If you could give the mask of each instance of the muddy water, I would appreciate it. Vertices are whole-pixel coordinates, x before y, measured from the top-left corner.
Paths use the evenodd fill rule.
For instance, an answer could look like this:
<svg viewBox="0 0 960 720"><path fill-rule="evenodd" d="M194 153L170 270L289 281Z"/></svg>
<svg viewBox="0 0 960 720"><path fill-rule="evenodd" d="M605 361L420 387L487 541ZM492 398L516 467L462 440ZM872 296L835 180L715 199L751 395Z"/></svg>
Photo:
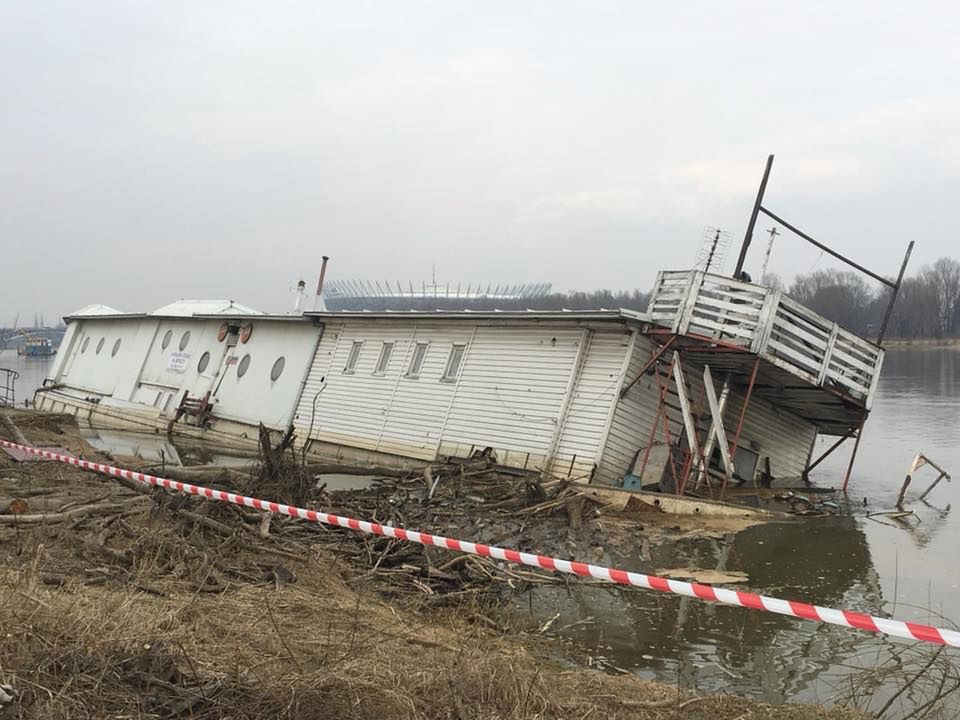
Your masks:
<svg viewBox="0 0 960 720"><path fill-rule="evenodd" d="M733 537L693 540L652 547L647 558L633 558L629 568L649 572L681 566L742 572L747 578L739 587L774 596L923 622L939 622L930 609L960 622L960 516L949 508L960 501L960 478L949 484L942 482L928 497L929 504L912 504L918 515L900 524L866 514L892 508L913 455L921 450L948 470L960 475L960 348L889 351L873 411L865 429L851 483L846 517L810 518L798 524L778 524L751 528ZM538 589L528 607L544 621L560 613L549 630L569 644L567 656L575 661L617 668L702 691L752 694L769 702L830 700L838 683L856 667L869 666L900 642L864 633L637 590L578 586L574 592ZM820 485L840 486L852 446L852 440L821 465L813 479ZM918 471L907 497L914 498L937 476L929 467Z"/></svg>

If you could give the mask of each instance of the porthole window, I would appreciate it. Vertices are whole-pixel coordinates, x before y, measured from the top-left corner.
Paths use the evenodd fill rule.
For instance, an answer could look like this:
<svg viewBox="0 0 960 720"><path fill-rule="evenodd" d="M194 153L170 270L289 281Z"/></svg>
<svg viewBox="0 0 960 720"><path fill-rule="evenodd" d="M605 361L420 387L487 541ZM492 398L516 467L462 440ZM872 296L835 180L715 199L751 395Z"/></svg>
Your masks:
<svg viewBox="0 0 960 720"><path fill-rule="evenodd" d="M101 338L97 345L95 350L96 354L100 353L105 343L105 338Z"/></svg>
<svg viewBox="0 0 960 720"><path fill-rule="evenodd" d="M273 365L270 375L271 381L276 381L281 375L283 371L285 363L285 359L283 356L279 356Z"/></svg>
<svg viewBox="0 0 960 720"><path fill-rule="evenodd" d="M199 373L203 373L209 365L210 356L210 352L204 352L199 360L197 369Z"/></svg>
<svg viewBox="0 0 960 720"><path fill-rule="evenodd" d="M249 353L245 355L240 361L237 368L237 377L241 379L248 370L251 358Z"/></svg>
<svg viewBox="0 0 960 720"><path fill-rule="evenodd" d="M182 336L179 343L179 350L182 351L186 348L189 342L191 334L190 331L186 331Z"/></svg>
<svg viewBox="0 0 960 720"><path fill-rule="evenodd" d="M90 339L89 337L86 337L83 342L81 348L81 354L86 352Z"/></svg>
<svg viewBox="0 0 960 720"><path fill-rule="evenodd" d="M112 357L116 355L121 345L121 340L119 337L115 342L112 349L111 354Z"/></svg>
<svg viewBox="0 0 960 720"><path fill-rule="evenodd" d="M172 337L172 330L167 330L162 340L161 349L165 350L169 345L171 341Z"/></svg>

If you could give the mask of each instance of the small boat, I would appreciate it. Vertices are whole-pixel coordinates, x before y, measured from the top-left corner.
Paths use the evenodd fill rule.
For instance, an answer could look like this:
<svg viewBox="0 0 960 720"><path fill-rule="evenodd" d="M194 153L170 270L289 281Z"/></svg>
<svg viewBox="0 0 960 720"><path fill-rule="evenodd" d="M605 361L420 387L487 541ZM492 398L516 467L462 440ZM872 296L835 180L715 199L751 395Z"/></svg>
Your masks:
<svg viewBox="0 0 960 720"><path fill-rule="evenodd" d="M44 357L56 355L56 350L49 339L44 337L28 337L22 346L18 347L18 355L33 357Z"/></svg>

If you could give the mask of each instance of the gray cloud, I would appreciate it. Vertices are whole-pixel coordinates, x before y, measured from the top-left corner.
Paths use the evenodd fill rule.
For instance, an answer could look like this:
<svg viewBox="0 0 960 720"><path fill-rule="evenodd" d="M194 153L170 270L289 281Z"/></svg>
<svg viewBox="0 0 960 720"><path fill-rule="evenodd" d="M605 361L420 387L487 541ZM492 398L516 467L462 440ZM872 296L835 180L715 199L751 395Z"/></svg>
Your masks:
<svg viewBox="0 0 960 720"><path fill-rule="evenodd" d="M440 277L455 281L553 281L558 288L647 288L657 269L690 266L705 225L720 225L741 237L767 152L778 153L768 203L811 233L883 271L894 273L907 240L918 240L915 267L956 250L948 215L960 188L960 98L956 85L958 13L956 4L804 4L786 9L765 3L686 3L674 8L627 3L165 3L153 5L118 3L7 4L0 11L0 220L3 236L0 323L38 311L53 317L94 301L129 309L149 309L179 297L225 297L266 309L285 310L298 277L313 281L322 254L332 255L331 276L424 279L435 262ZM772 267L785 276L834 263L787 236L776 248Z"/></svg>

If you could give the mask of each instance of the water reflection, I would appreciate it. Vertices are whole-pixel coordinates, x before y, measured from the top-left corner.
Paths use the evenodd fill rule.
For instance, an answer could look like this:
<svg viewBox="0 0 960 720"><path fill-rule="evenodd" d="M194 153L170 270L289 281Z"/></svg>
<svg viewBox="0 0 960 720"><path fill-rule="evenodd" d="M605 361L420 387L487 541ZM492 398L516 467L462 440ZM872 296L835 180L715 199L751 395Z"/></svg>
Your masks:
<svg viewBox="0 0 960 720"><path fill-rule="evenodd" d="M651 563L627 557L625 566L645 572L683 566L744 571L748 582L736 586L774 596L917 622L950 626L939 614L960 621L960 580L956 560L960 529L949 508L960 498L960 483L941 482L923 503L915 500L935 477L919 472L905 500L915 515L905 522L867 515L892 509L914 454L922 451L955 475L960 471L960 348L892 350L888 352L873 411L863 436L845 517L812 518L796 523L754 527L726 540L695 540L657 545ZM532 608L537 617L548 618L559 612L552 631L569 642L568 658L601 666L609 664L641 675L707 692L735 692L754 695L773 703L789 701L828 701L858 667L870 667L901 652L906 641L640 590L576 585L569 592L550 588L534 590ZM840 486L849 456L849 446L824 461L813 479L824 486ZM905 709L891 708L892 717L906 715L923 700L911 697ZM822 439L816 456L833 441Z"/></svg>
<svg viewBox="0 0 960 720"><path fill-rule="evenodd" d="M241 467L250 464L250 458L237 453L227 454L215 451L208 445L198 443L174 442L165 435L132 432L85 427L81 427L80 433L87 443L99 450L117 456L138 458L146 461L169 466L210 465Z"/></svg>
<svg viewBox="0 0 960 720"><path fill-rule="evenodd" d="M572 653L579 659L588 656L593 664L605 664L703 691L729 690L759 695L769 702L784 702L808 688L819 674L853 651L858 639L841 629L815 625L778 615L756 613L676 596L630 589L578 585L571 592L548 587L535 590L532 605L536 614L545 618L561 613L553 625L573 645ZM703 538L656 544L649 561L634 561L629 569L651 573L670 568L703 568L743 571L748 581L736 587L833 607L853 606L870 613L881 613L883 602L878 576L872 564L866 536L852 516L757 526L725 539Z"/></svg>

